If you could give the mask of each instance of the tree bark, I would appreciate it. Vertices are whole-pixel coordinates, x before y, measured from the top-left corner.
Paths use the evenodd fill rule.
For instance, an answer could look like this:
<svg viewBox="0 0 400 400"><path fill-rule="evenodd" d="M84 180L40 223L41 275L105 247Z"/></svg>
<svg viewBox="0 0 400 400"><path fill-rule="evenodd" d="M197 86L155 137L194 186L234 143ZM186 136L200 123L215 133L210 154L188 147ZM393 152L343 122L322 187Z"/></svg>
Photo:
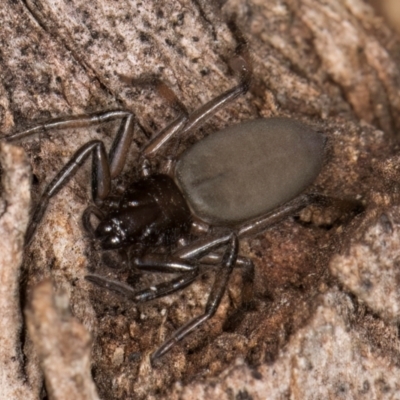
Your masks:
<svg viewBox="0 0 400 400"><path fill-rule="evenodd" d="M396 260L400 256L394 244L398 228L398 157L396 153L400 121L400 50L398 38L363 0L229 0L221 3L202 0L112 2L105 0L8 0L0 10L0 72L0 128L3 135L21 130L46 119L122 108L131 111L142 129L138 128L128 164L116 185L125 186L133 176L132 170L140 147L178 114L150 88L130 85L125 78L157 76L170 86L190 112L238 83L228 64L237 44L226 22L233 17L246 38L253 63L253 79L250 91L179 143L179 152L218 129L249 119L276 116L296 118L312 126L327 138L326 162L323 170L311 189L329 196L360 200L366 210L353 218L335 218L336 209L309 208L297 218L288 218L259 235L242 241L240 253L253 259L257 268L252 301L243 306L242 271L235 271L218 313L207 325L178 345L152 368L148 357L175 328L202 312L213 277L210 272L183 292L140 307L91 285L83 278L89 270L124 280L138 278L124 270L109 269L116 255L101 254L81 228L81 215L90 202L90 167L86 164L74 179L54 198L30 246L25 249L22 270L1 265L1 273L21 285L3 293L0 304L9 304L16 318L1 325L13 335L14 345L1 348L0 360L16 359L15 364L2 367L7 385L32 391L14 399L47 395L56 400L64 397L54 388L59 378L90 389L81 392L82 398L97 398L87 369L86 348L88 344L84 325L93 337L91 373L101 398L246 398L282 398L283 394L295 398L333 398L344 391L355 397L364 390L368 398L378 398L384 388L389 396L398 390L400 343L396 334L397 314ZM109 146L118 128L118 122L99 126L50 132L21 141L33 167L32 194L34 205L47 184L81 144L98 137ZM60 316L64 329L46 331L46 314L56 320L66 307L56 307L59 291L68 297L73 318ZM73 379L76 369L66 367L68 359L81 364L83 383ZM69 327L81 332L68 341L64 341ZM39 283L50 278L56 293L54 299L48 286ZM46 368L49 360L59 360L60 369ZM2 147L3 160L17 150ZM29 332L21 320L22 308L26 310ZM25 197L20 199L21 214L29 207ZM2 162L3 178L9 176L10 166ZM379 279L381 265L387 273L385 282ZM16 247L21 258L22 246L10 245L10 255ZM140 284L151 282L152 277L140 277ZM74 352L74 347L83 349L81 359ZM10 193L3 183L3 200ZM11 241L20 244L21 234ZM54 353L45 343L54 343ZM2 238L10 236L2 227ZM44 292L43 304L36 302ZM355 375L353 366L361 366Z"/></svg>

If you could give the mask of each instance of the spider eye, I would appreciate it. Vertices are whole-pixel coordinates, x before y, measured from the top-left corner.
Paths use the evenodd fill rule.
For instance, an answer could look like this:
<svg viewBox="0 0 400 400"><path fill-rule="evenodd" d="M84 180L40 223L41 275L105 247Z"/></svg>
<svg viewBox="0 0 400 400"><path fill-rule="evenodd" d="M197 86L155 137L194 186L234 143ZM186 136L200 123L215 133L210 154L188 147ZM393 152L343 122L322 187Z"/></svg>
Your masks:
<svg viewBox="0 0 400 400"><path fill-rule="evenodd" d="M106 221L104 221L100 223L96 229L95 234L95 235L97 238L101 238L108 235L113 232L113 226L112 222Z"/></svg>
<svg viewBox="0 0 400 400"><path fill-rule="evenodd" d="M98 226L95 232L95 236L100 241L102 249L115 249L120 247L123 243L124 235L117 220L114 218L108 218L107 220L103 220Z"/></svg>
<svg viewBox="0 0 400 400"><path fill-rule="evenodd" d="M106 233L110 233L112 230L112 225L110 224L106 224L104 227L104 232Z"/></svg>
<svg viewBox="0 0 400 400"><path fill-rule="evenodd" d="M120 237L116 235L108 236L107 236L101 239L101 247L106 250L110 250L119 248L121 246L122 242Z"/></svg>

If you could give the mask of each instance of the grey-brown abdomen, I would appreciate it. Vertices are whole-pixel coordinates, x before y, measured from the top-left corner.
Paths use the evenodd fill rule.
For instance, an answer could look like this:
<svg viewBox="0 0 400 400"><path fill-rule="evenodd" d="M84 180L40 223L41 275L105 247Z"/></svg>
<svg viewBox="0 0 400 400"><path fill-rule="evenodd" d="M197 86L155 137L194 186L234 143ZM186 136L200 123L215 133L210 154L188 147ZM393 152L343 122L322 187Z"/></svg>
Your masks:
<svg viewBox="0 0 400 400"><path fill-rule="evenodd" d="M268 212L295 197L314 181L320 171L324 156L324 137L306 125L288 118L272 118L255 120L236 125L210 135L187 150L180 158L176 166L176 180L194 213L203 220L216 225L232 224L251 219Z"/></svg>

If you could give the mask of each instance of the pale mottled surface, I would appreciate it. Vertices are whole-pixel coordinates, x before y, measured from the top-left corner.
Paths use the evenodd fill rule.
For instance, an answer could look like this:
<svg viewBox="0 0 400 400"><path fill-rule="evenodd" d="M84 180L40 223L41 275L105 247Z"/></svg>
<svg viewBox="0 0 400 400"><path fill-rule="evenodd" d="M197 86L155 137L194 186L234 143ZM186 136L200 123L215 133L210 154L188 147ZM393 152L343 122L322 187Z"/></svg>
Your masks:
<svg viewBox="0 0 400 400"><path fill-rule="evenodd" d="M198 383L182 387L178 384L168 398L173 400L195 398L199 400L213 399L228 400L234 398L260 400L276 400L287 398L292 400L343 399L400 399L400 368L371 350L360 335L352 329L351 318L355 311L351 298L333 289L321 296L319 306L305 328L299 330L280 353L276 362L272 365L263 365L255 369L250 368L244 363L238 360L237 364L219 376L218 380L210 381L206 385Z"/></svg>
<svg viewBox="0 0 400 400"><path fill-rule="evenodd" d="M369 2L375 9L384 19L387 23L389 25L398 32L400 32L400 3L396 0L368 0Z"/></svg>
<svg viewBox="0 0 400 400"><path fill-rule="evenodd" d="M91 336L85 327L75 319L70 317L68 298L62 294L55 295L51 279L46 279L36 286L33 291L28 307L25 312L28 328L43 371L48 395L50 400L67 400L71 399L92 400L99 400L96 388L91 375Z"/></svg>
<svg viewBox="0 0 400 400"><path fill-rule="evenodd" d="M0 221L0 317L0 399L4 400L13 399L37 399L40 388L40 375L37 371L26 380L22 368L22 362L23 354L20 348L20 335L23 328L22 313L20 306L20 296L19 283L23 253L23 237L28 221L30 202L30 168L25 155L21 149L9 145L1 144L0 149L1 180Z"/></svg>
<svg viewBox="0 0 400 400"><path fill-rule="evenodd" d="M333 257L330 266L332 272L346 288L354 294L370 308L375 313L394 324L398 324L400 319L400 231L400 210L397 205L386 209L372 209L365 219L370 221L368 225L364 223L353 235L352 240L342 253Z"/></svg>

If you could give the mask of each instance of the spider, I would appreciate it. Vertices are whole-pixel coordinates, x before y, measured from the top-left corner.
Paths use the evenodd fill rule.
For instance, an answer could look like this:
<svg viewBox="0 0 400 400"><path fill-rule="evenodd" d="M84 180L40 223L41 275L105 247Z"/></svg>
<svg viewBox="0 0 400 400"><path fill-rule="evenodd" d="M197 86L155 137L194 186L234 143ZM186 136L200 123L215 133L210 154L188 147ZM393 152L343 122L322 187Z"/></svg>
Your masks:
<svg viewBox="0 0 400 400"><path fill-rule="evenodd" d="M103 142L99 140L89 141L78 150L44 190L40 201L34 210L25 238L28 245L51 200L92 154L92 195L94 203L86 209L82 217L84 227L105 250L129 248L133 267L144 272L159 272L177 274L173 279L141 290L136 290L127 284L95 274L86 275L86 279L97 285L125 296L136 303L148 301L169 295L190 285L197 277L203 264L219 265L204 312L181 327L152 354L151 359L155 360L165 354L177 343L214 315L222 299L232 271L235 265L247 269L249 277L253 275L252 261L238 255L238 239L258 232L275 222L302 209L311 202L321 200L321 196L301 194L317 177L323 165L325 142L324 136L299 122L288 118L260 119L246 122L212 134L191 147L181 156L170 164L166 173L158 173L151 170L150 160L158 155L160 148L193 131L220 110L248 91L252 75L251 62L245 40L232 22L230 26L239 42L230 66L239 74L239 83L190 114L171 89L163 82L155 78L141 82L152 84L169 104L180 111L180 116L149 141L141 150L137 165L140 178L131 184L118 200L110 197L112 182L122 171L133 139L136 118L130 111L118 110L52 120L24 131L10 135L5 140L15 141L45 130L84 127L112 120L121 120L120 128L107 155ZM205 234L180 246L174 246L180 238L190 238L191 227L199 220L208 227ZM170 253L150 251L161 247L171 248ZM99 220L97 227L92 224L93 215ZM218 248L226 248L222 254Z"/></svg>

